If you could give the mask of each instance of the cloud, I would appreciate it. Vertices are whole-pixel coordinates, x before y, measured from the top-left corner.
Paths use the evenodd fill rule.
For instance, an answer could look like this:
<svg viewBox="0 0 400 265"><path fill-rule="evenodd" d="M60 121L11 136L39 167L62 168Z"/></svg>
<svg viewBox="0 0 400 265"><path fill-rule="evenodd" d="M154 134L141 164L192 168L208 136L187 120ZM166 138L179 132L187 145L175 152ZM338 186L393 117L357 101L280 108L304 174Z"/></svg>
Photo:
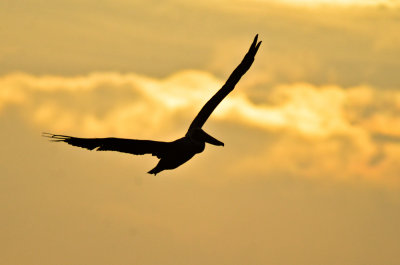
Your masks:
<svg viewBox="0 0 400 265"><path fill-rule="evenodd" d="M158 79L132 73L128 74L112 73L95 73L84 76L71 77L53 76L36 76L25 74L12 74L4 76L0 79L1 90L0 101L3 111L9 105L18 105L29 119L38 124L58 130L62 129L74 132L81 131L88 133L108 133L113 127L124 133L131 133L141 130L152 130L166 125L177 117L184 116L190 122L204 104L221 86L223 82L209 73L201 71L189 70L176 73L163 79ZM285 85L280 85L267 90L263 98L258 98L256 103L246 95L246 91L252 94L252 87L237 89L218 107L212 118L256 126L267 130L280 129L292 130L307 136L330 136L338 134L349 135L362 131L369 133L382 133L400 135L400 127L396 126L400 107L400 92L395 90L379 91L371 87L363 86L344 88L337 86L315 86L304 82ZM132 126L122 121L131 121L137 125ZM386 126L390 122L392 126ZM64 123L69 125L58 125Z"/></svg>
<svg viewBox="0 0 400 265"><path fill-rule="evenodd" d="M1 78L0 83L3 88L0 95L0 105L4 113L6 106L16 105L24 116L31 122L45 128L58 131L81 132L88 134L104 134L112 132L129 134L144 131L152 131L162 128L173 118L174 113L188 109L194 110L193 106L201 107L200 103L211 91L202 89L212 87L216 88L220 86L220 81L206 73L193 71L185 71L161 80L135 74L103 73L95 73L85 76L72 77L52 76L36 76L25 74L11 74Z"/></svg>
<svg viewBox="0 0 400 265"><path fill-rule="evenodd" d="M383 5L392 6L396 6L399 4L394 1L386 0L334 0L336 1L328 0L287 0L279 1L275 0L271 0L269 1L264 1L267 2L283 2L289 4L296 5L300 5L311 6L320 5L325 6L323 5L334 6L376 6Z"/></svg>
<svg viewBox="0 0 400 265"><path fill-rule="evenodd" d="M400 81L400 77L396 71L399 67L399 38L397 33L399 26L396 8L384 8L380 6L366 7L354 6L345 8L322 5L315 8L294 7L269 1L174 1L167 1L160 3L146 1L142 3L126 1L74 1L73 6L70 1L61 0L53 3L39 4L35 1L29 0L22 6L15 3L3 5L0 14L5 24L9 25L6 36L0 46L0 74L20 71L37 74L69 75L86 74L94 71L137 72L160 78L188 68L194 68L213 73L222 79L242 57L255 33L259 33L263 42L255 63L260 74L276 85L282 83L306 82L319 85L330 83L345 87L355 86L361 83L383 88L394 88Z"/></svg>
<svg viewBox="0 0 400 265"><path fill-rule="evenodd" d="M235 154L230 158L238 160L230 173L249 171L259 174L268 170L272 172L315 177L323 175L334 177L340 176L344 178L361 176L376 180L385 174L385 180L397 181L397 173L399 169L395 161L400 153L399 147L400 129L400 92L396 90L381 90L368 86L361 86L345 88L333 85L317 86L306 83L295 83L266 88L266 92L254 101L251 95L261 84L249 76L249 80L241 85L220 104L206 125L221 124L222 128L218 135L232 135L222 124L230 124L248 129L239 138L234 139L238 147L248 153L245 157ZM20 116L27 122L43 131L81 136L94 137L112 136L171 140L184 134L191 121L205 103L222 85L223 81L204 71L186 70L161 79L132 73L126 74L106 72L73 77L53 76L36 76L22 73L6 75L0 78L1 91L0 96L0 115L7 115L10 109L17 109ZM256 131L264 132L256 136L251 135Z"/></svg>

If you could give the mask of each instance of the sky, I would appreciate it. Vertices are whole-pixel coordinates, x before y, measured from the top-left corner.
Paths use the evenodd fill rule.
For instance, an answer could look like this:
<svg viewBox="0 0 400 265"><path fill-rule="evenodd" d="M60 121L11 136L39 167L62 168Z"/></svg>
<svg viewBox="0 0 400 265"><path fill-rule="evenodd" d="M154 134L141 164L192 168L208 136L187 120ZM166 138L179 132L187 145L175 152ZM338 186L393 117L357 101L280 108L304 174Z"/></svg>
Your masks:
<svg viewBox="0 0 400 265"><path fill-rule="evenodd" d="M315 0L218 0L192 1L174 0L158 1L96 0L0 1L0 215L0 263L9 265L92 264L176 264L365 265L396 265L400 259L400 78L398 71L400 64L400 0ZM204 126L205 131L225 143L224 147L206 145L205 151L175 170L164 171L156 176L146 174L158 161L155 157L130 155L114 152L93 152L59 143L52 143L40 136L42 132L88 137L115 137L169 141L182 137L193 119L206 101L220 88L247 51L256 33L263 42L253 65L234 90L219 106Z"/></svg>

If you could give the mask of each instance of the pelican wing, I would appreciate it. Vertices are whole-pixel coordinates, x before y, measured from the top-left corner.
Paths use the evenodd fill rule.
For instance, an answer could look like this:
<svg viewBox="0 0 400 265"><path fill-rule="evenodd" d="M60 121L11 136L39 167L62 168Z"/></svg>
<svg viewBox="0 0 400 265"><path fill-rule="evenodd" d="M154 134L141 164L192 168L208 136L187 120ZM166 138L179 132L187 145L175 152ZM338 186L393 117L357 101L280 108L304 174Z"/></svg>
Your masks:
<svg viewBox="0 0 400 265"><path fill-rule="evenodd" d="M71 145L83 148L90 150L103 151L115 151L127 153L136 155L151 154L160 158L164 155L163 154L167 147L167 142L154 141L150 140L122 139L124 138L81 138L63 135L57 135L48 133L44 133L43 136L50 138L51 141L60 142L65 142Z"/></svg>
<svg viewBox="0 0 400 265"><path fill-rule="evenodd" d="M251 45L249 50L242 61L232 73L226 82L223 86L203 107L190 125L189 130L196 128L201 128L207 120L211 114L221 101L233 90L235 86L239 81L242 76L246 73L251 66L254 60L254 58L262 41L258 42L258 33L254 39L253 43Z"/></svg>

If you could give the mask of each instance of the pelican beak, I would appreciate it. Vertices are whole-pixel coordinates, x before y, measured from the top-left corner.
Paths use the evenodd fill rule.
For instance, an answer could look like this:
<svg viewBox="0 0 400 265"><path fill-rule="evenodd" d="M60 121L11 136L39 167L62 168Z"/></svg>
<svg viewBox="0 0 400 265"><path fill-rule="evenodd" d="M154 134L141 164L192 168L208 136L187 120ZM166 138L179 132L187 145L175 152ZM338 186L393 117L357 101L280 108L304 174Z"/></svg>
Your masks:
<svg viewBox="0 0 400 265"><path fill-rule="evenodd" d="M224 146L224 143L216 139L208 134L202 130L201 129L196 132L196 138L203 141L213 145L220 146Z"/></svg>

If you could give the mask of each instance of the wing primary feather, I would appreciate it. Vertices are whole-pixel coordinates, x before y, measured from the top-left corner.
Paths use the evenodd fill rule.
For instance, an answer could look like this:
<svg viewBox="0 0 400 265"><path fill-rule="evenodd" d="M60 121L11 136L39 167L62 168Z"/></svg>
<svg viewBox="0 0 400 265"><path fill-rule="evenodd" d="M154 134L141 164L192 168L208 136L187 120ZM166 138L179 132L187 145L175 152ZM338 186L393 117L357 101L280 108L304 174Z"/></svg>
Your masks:
<svg viewBox="0 0 400 265"><path fill-rule="evenodd" d="M248 51L239 65L235 69L229 77L225 84L222 87L202 108L189 127L189 131L195 128L201 128L215 109L224 98L234 89L236 85L244 74L248 71L254 61L254 58L262 42L258 42L258 33L254 39Z"/></svg>
<svg viewBox="0 0 400 265"><path fill-rule="evenodd" d="M48 138L54 142L65 142L68 144L90 150L101 151L114 151L128 153L136 155L151 154L160 158L164 155L165 152L168 147L168 142L155 141L149 140L145 140L129 139L109 137L110 138L82 138L48 133L44 133L41 135Z"/></svg>

